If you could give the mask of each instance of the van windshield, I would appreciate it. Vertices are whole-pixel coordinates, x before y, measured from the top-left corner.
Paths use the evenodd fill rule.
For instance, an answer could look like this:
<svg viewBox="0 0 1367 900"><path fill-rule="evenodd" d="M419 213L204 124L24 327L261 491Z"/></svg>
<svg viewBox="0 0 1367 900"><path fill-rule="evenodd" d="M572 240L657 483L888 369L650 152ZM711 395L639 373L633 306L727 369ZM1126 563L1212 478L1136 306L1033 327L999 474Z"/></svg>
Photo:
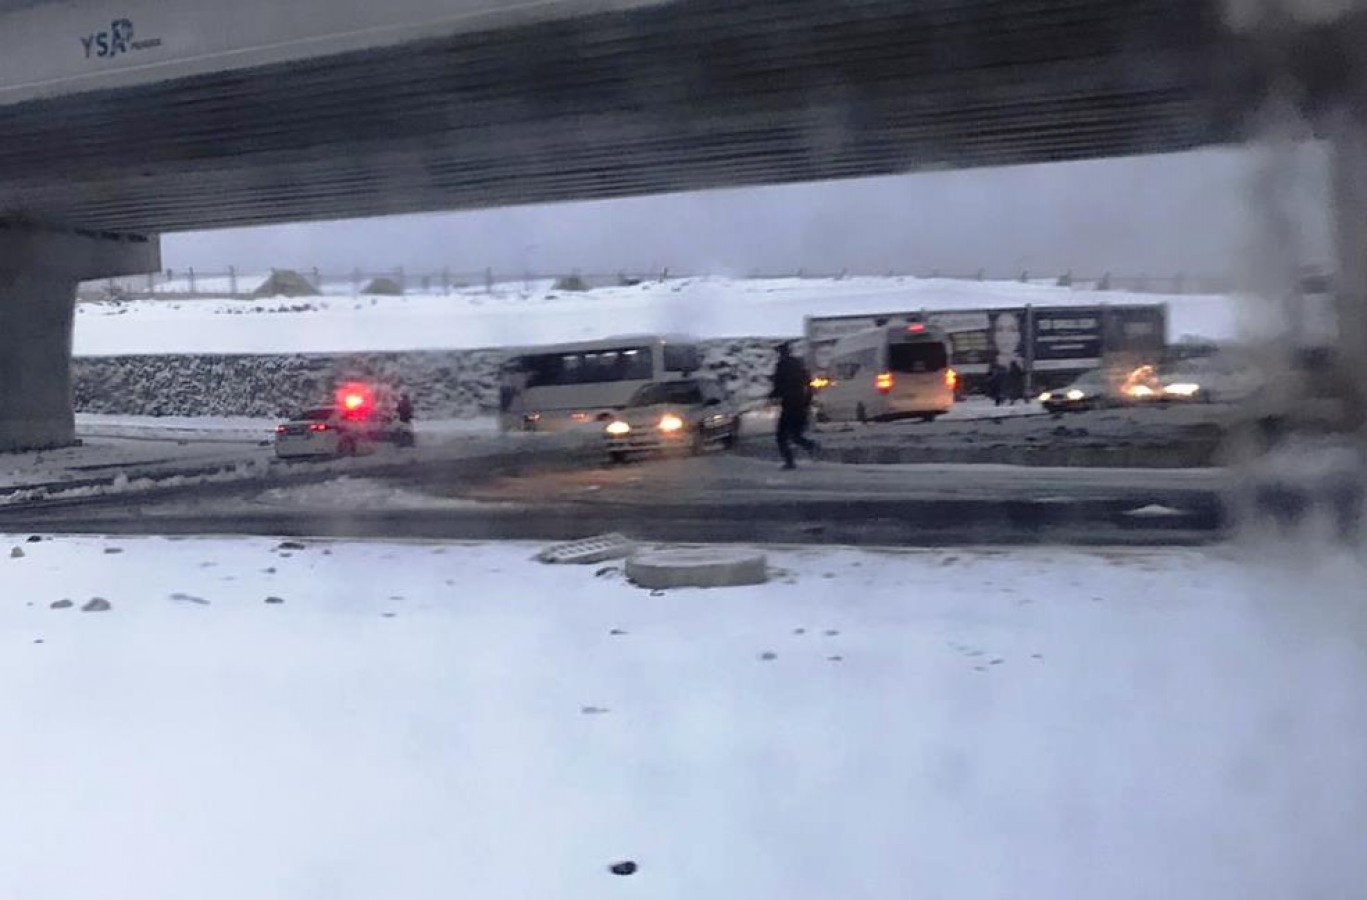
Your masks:
<svg viewBox="0 0 1367 900"><path fill-rule="evenodd" d="M945 345L937 341L928 341L915 343L891 344L888 349L889 371L903 373L923 373L939 371L947 367L948 357Z"/></svg>

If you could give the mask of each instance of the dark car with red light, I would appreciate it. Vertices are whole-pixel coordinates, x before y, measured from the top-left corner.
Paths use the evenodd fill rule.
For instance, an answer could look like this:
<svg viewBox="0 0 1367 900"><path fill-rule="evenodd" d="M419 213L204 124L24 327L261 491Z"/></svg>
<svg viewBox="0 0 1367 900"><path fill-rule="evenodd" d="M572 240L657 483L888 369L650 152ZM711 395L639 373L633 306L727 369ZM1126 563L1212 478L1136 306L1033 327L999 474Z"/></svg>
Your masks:
<svg viewBox="0 0 1367 900"><path fill-rule="evenodd" d="M281 458L350 456L372 452L379 444L391 444L398 447L412 447L415 441L412 425L386 404L377 403L373 391L366 386L348 384L338 389L335 405L307 409L277 427L275 442L276 455Z"/></svg>

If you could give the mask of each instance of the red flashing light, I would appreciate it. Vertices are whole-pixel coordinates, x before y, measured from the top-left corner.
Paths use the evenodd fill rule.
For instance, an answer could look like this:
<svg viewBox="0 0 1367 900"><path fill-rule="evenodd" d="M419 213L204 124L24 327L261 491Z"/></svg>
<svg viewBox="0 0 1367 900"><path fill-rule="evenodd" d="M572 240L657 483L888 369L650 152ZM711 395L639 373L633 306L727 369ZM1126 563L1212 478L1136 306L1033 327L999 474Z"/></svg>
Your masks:
<svg viewBox="0 0 1367 900"><path fill-rule="evenodd" d="M373 393L369 386L359 383L348 383L339 387L336 392L336 405L342 409L344 414L351 415L363 414L374 408L375 402Z"/></svg>
<svg viewBox="0 0 1367 900"><path fill-rule="evenodd" d="M925 331L926 326L922 323L912 323L907 326L907 331L911 333L920 333Z"/></svg>
<svg viewBox="0 0 1367 900"><path fill-rule="evenodd" d="M957 387L958 381L958 375L956 371L950 367L945 370L944 380L946 387L953 389Z"/></svg>
<svg viewBox="0 0 1367 900"><path fill-rule="evenodd" d="M889 372L877 374L875 381L875 388L879 394L886 394L890 393L894 385L894 376Z"/></svg>

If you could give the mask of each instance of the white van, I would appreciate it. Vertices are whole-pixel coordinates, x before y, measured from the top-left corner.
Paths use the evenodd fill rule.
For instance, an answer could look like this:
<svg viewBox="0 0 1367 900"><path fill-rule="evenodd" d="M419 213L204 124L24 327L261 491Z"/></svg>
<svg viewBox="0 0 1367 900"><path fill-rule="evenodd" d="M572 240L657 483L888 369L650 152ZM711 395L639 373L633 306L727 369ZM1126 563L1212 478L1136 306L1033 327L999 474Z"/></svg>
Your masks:
<svg viewBox="0 0 1367 900"><path fill-rule="evenodd" d="M840 339L832 348L827 369L814 380L816 413L819 421L857 420L866 421L914 417L929 421L949 411L954 406L957 375L950 365L951 344L947 336L919 322L873 328Z"/></svg>

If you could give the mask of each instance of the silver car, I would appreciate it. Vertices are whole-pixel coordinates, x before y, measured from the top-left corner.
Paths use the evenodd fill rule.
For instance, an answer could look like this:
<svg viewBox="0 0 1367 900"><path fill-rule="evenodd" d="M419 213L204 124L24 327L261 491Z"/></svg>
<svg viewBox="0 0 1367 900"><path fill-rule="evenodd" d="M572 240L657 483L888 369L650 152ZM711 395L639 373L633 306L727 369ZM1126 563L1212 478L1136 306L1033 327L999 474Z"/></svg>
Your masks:
<svg viewBox="0 0 1367 900"><path fill-rule="evenodd" d="M717 446L729 448L739 437L740 417L738 407L718 382L708 379L684 379L647 385L638 390L626 407L604 426L604 438L610 459L618 463L635 453L686 452L696 454Z"/></svg>

